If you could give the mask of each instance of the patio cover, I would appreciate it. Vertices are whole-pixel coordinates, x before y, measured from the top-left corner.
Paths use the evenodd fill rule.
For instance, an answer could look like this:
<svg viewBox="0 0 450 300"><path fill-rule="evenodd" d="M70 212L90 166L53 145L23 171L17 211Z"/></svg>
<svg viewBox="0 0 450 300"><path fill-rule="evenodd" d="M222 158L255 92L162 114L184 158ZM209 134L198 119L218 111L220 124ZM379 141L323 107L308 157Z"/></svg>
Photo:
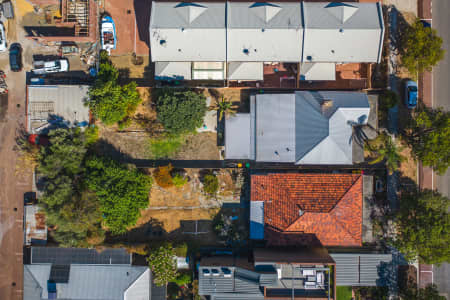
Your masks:
<svg viewBox="0 0 450 300"><path fill-rule="evenodd" d="M239 113L225 120L225 146L226 144L225 153L226 159L254 159L254 150L251 142L254 135L253 131L254 126L252 126L251 121L251 114L239 114Z"/></svg>
<svg viewBox="0 0 450 300"><path fill-rule="evenodd" d="M228 80L263 80L263 62L230 62L228 65Z"/></svg>
<svg viewBox="0 0 450 300"><path fill-rule="evenodd" d="M310 80L336 80L336 71L334 63L302 63L300 67L300 79L309 81Z"/></svg>
<svg viewBox="0 0 450 300"><path fill-rule="evenodd" d="M155 62L155 79L158 80L174 79L179 80L191 80L191 62Z"/></svg>

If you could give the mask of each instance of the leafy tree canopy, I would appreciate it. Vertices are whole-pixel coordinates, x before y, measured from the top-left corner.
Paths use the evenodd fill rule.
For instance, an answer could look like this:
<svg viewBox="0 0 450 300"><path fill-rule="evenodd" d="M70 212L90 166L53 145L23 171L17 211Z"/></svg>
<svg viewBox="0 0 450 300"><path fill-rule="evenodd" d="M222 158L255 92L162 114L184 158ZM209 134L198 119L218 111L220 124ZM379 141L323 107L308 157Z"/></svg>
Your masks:
<svg viewBox="0 0 450 300"><path fill-rule="evenodd" d="M158 119L163 125L166 130L171 133L176 134L192 132L197 128L201 127L203 123L203 118L207 110L206 103L206 99L204 95L190 91L176 91L169 89L163 89L157 98L157 114Z"/></svg>
<svg viewBox="0 0 450 300"><path fill-rule="evenodd" d="M104 216L105 224L113 234L120 234L126 232L128 226L135 224L140 215L140 209L148 207L149 196L149 192L152 183L150 177L136 170L130 170L110 159L93 156L86 160L86 167L87 169L85 181L90 190L94 191L100 200L101 206L101 210Z"/></svg>
<svg viewBox="0 0 450 300"><path fill-rule="evenodd" d="M102 52L100 62L100 66L97 79L89 91L89 98L87 102L94 115L107 125L111 125L121 121L134 112L137 106L142 101L136 88L137 84L133 82L123 86L119 85L118 80L119 72L109 59L109 57Z"/></svg>
<svg viewBox="0 0 450 300"><path fill-rule="evenodd" d="M87 246L87 238L104 234L100 227L101 215L99 209L99 203L94 195L87 192L82 180L84 169L84 158L90 145L96 141L97 133L96 129L90 128L83 133L80 129L57 129L49 132L49 145L40 149L38 174L43 177L45 182L43 196L39 199L40 205L45 211L48 225L53 226L52 237L63 246Z"/></svg>
<svg viewBox="0 0 450 300"><path fill-rule="evenodd" d="M394 245L404 254L406 258L412 260L418 256L423 263L432 264L446 262L450 262L450 249L448 246L450 243L450 219L449 210L450 200L434 192L428 190L417 194L409 194L402 197L400 210L397 217L398 231L397 237Z"/></svg>
<svg viewBox="0 0 450 300"><path fill-rule="evenodd" d="M175 251L171 244L167 243L167 244L162 245L158 248L152 250L147 260L154 276L154 281L156 285L161 286L165 286L169 282L176 280L178 275L176 261L175 257L176 257Z"/></svg>
<svg viewBox="0 0 450 300"><path fill-rule="evenodd" d="M445 112L441 109L432 109L422 106L418 107L416 116L412 118L407 139L411 146L414 155L425 165L431 167L440 174L444 173L450 165L450 112Z"/></svg>
<svg viewBox="0 0 450 300"><path fill-rule="evenodd" d="M424 27L421 21L416 19L416 22L407 29L402 40L402 44L401 55L402 63L408 70L412 74L422 73L424 70L430 71L433 66L434 66L444 57L445 51L442 47L443 40L437 34L436 30L430 27Z"/></svg>

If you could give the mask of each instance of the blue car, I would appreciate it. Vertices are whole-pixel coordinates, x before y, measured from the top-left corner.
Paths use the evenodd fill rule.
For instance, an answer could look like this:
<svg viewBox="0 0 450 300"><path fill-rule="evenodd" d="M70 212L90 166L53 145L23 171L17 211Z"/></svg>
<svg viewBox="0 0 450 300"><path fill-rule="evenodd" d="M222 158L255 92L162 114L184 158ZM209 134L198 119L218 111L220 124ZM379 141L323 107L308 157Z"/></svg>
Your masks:
<svg viewBox="0 0 450 300"><path fill-rule="evenodd" d="M415 108L417 104L418 94L418 87L416 82L412 81L408 81L406 82L405 91L405 105L410 109Z"/></svg>

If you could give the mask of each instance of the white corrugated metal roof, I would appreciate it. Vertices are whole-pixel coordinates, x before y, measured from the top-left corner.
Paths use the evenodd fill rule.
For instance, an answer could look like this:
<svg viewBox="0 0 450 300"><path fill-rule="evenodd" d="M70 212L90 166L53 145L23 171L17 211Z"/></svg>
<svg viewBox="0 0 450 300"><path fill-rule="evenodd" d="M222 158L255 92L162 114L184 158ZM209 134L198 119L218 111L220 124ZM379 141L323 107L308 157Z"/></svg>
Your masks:
<svg viewBox="0 0 450 300"><path fill-rule="evenodd" d="M263 80L263 62L230 62L228 65L228 80Z"/></svg>
<svg viewBox="0 0 450 300"><path fill-rule="evenodd" d="M303 62L379 62L383 43L384 26L381 7L379 3L334 3L320 2L316 3L308 2L304 2L305 33L303 55Z"/></svg>
<svg viewBox="0 0 450 300"><path fill-rule="evenodd" d="M273 61L294 62L301 61L302 43L303 35L301 9L301 3L280 3L276 2L266 3L240 2L228 2L227 21L227 57L228 61Z"/></svg>
<svg viewBox="0 0 450 300"><path fill-rule="evenodd" d="M226 57L225 3L201 3L152 2L152 8L150 26L150 41L152 61L225 61Z"/></svg>
<svg viewBox="0 0 450 300"><path fill-rule="evenodd" d="M155 77L157 80L166 79L171 78L169 79L186 80L191 80L191 62L155 62Z"/></svg>
<svg viewBox="0 0 450 300"><path fill-rule="evenodd" d="M335 63L302 63L300 67L300 80L336 80L335 74L336 75Z"/></svg>

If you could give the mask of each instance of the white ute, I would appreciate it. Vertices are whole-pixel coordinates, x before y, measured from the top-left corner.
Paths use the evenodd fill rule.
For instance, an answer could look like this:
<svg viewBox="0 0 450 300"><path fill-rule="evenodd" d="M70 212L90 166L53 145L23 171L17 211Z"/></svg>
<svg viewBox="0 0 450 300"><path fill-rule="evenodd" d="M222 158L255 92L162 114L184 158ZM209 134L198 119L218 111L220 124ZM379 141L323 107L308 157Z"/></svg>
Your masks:
<svg viewBox="0 0 450 300"><path fill-rule="evenodd" d="M58 59L60 60L48 61L36 61L33 63L34 69L31 71L36 74L45 74L50 73L65 72L69 70L69 65L67 59Z"/></svg>

